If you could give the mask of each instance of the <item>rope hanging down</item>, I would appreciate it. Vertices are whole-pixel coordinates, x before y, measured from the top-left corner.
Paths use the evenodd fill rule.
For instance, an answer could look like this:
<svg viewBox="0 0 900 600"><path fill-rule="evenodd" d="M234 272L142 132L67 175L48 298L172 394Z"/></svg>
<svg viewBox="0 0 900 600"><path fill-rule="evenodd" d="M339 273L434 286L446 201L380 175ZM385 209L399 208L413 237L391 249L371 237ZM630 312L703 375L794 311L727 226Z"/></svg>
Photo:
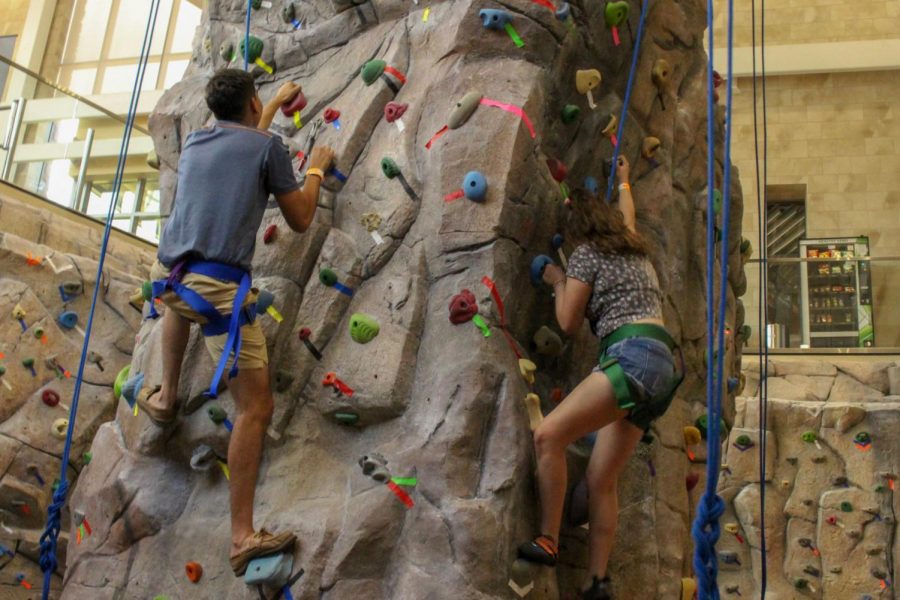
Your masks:
<svg viewBox="0 0 900 600"><path fill-rule="evenodd" d="M706 285L707 309L707 439L708 447L706 471L707 475L706 488L699 504L692 531L695 542L694 567L699 583L700 600L718 600L720 596L717 583L718 563L715 546L720 536L719 520L726 505L716 492L721 460L720 425L722 409L725 348L724 339L728 266L731 168L730 147L731 138L733 19L733 0L728 1L728 24L727 55L728 69L725 124L722 229L720 264L720 293L717 316L714 309L715 295L715 250L714 195L715 184L714 89L714 13L713 0L707 0L708 47L709 55L707 70L707 277Z"/></svg>
<svg viewBox="0 0 900 600"><path fill-rule="evenodd" d="M137 111L137 105L148 60L153 33L159 9L160 0L152 0L136 76L126 120L112 189L113 193L108 209L105 227L98 260L97 272L89 314L84 335L84 341L69 414L69 422L61 462L59 484L54 493L52 502L48 508L48 517L45 529L40 538L40 565L44 575L42 594L43 600L48 600L50 591L50 581L58 565L56 554L58 538L61 528L61 512L66 503L68 488L67 472L81 389L92 329L103 273L103 269L115 211L123 178L129 143Z"/></svg>
<svg viewBox="0 0 900 600"><path fill-rule="evenodd" d="M632 59L627 85L616 136L616 140L622 141L634 79L637 67L643 33L644 25L649 3L649 0L643 0L642 6ZM620 143L616 143L614 147L612 162L605 199L608 204L610 201L615 179L616 165L620 149Z"/></svg>
<svg viewBox="0 0 900 600"><path fill-rule="evenodd" d="M766 292L767 286L767 204L763 199L767 182L767 132L765 48L765 0L761 0L761 16L760 39L762 87L763 163L762 186L760 178L759 134L757 113L756 1L751 0L753 116L755 167L758 227L757 247L760 257L758 264L758 311L759 367L760 374L758 416L759 422L759 469L761 482L766 481L767 440L768 408L767 390L768 364L768 351L767 328L768 316ZM766 500L766 486L762 484L759 488L759 512L761 525L759 530L760 570L760 597L764 599L767 588L767 549L765 528Z"/></svg>
<svg viewBox="0 0 900 600"><path fill-rule="evenodd" d="M247 4L247 8L245 26L244 53L244 71L248 71L249 57L250 22L253 2L253 0L248 0Z"/></svg>

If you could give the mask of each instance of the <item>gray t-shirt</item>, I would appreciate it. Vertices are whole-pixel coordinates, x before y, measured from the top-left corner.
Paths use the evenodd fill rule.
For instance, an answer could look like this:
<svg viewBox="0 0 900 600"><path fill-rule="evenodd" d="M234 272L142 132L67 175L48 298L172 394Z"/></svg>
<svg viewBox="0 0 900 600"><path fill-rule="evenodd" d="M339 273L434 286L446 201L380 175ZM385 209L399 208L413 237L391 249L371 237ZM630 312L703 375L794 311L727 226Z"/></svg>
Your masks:
<svg viewBox="0 0 900 600"><path fill-rule="evenodd" d="M600 252L590 245L582 244L577 247L568 260L567 276L577 279L593 287L586 314L594 333L601 339L623 325L642 319L662 318L662 297L656 272L649 260L644 256L632 254L612 254Z"/></svg>
<svg viewBox="0 0 900 600"><path fill-rule="evenodd" d="M212 127L194 131L188 135L179 161L177 186L173 209L163 229L158 248L158 260L170 268L183 257L219 262L249 270L254 253L256 236L264 214L269 194L288 193L298 188L289 152L277 135L231 122L218 121Z"/></svg>

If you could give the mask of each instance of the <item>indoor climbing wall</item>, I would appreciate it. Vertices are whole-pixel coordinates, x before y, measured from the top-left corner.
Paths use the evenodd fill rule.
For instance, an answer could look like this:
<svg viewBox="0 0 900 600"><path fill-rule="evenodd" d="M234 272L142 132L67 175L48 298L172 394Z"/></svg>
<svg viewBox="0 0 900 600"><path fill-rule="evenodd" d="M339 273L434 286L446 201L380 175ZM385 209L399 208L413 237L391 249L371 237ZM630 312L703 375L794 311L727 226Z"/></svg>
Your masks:
<svg viewBox="0 0 900 600"><path fill-rule="evenodd" d="M894 566L897 559L896 518L898 507L895 485L900 470L898 436L900 400L900 366L895 362L850 360L771 360L768 381L769 404L765 488L765 533L768 552L768 598L879 599L894 598ZM758 397L759 363L748 358L743 365L747 374L746 398L738 398L735 425L729 434L720 491L729 506L723 518L723 536L719 546L721 592L725 598L757 596L760 571L760 479L758 463L760 437Z"/></svg>
<svg viewBox="0 0 900 600"><path fill-rule="evenodd" d="M683 577L690 577L689 465L705 454L686 450L683 432L705 414L704 240L706 224L703 2L656 0L648 8L627 119L620 135L617 129L640 21L640 3L461 0L273 1L260 2L251 15L250 63L265 101L284 80L301 83L306 101L284 109L271 128L290 144L299 171L314 142L334 147L337 157L312 227L301 236L290 231L273 204L257 237L253 284L271 293L271 309L259 315L268 340L276 406L257 494L257 525L299 534L291 573L305 573L287 588L300 598L570 598L584 572L587 533L576 525L564 530L560 569L513 569L516 544L536 533L537 503L530 427L591 369L598 345L586 328L566 340L559 336L548 289L529 284L529 265L536 254L565 255L574 250L559 237L569 190L583 186L604 192L614 143L630 161L639 228L647 237L666 296L665 321L684 349L688 377L672 407L632 461L622 482L621 527L611 572L622 598L679 597ZM175 428L159 429L121 402L114 422L101 427L93 443L93 457L69 503L92 517L93 534L68 556L64 598L257 598L257 590L235 580L228 563L229 527L226 451L235 408L226 391L213 402L202 396L214 366L195 330L182 377L180 421ZM202 96L210 73L229 64L241 67L245 1L211 0L196 38L194 57L185 79L164 96L150 122L160 163L165 206L170 207L181 143L189 132L211 121ZM744 292L740 232L739 225L719 233L734 262L726 291L729 301L728 364L738 364L742 321L734 297ZM130 369L152 383L160 378L160 326L145 320ZM572 486L583 473L585 449L572 447ZM735 177L733 222L740 224L741 196Z"/></svg>
<svg viewBox="0 0 900 600"><path fill-rule="evenodd" d="M92 293L96 278L96 248L86 257L80 254L81 245L90 240L100 240L96 231L12 200L0 201L0 283L0 489L0 598L33 598L44 581L38 562L38 544L59 470L75 376L78 368ZM115 417L114 381L118 372L129 363L135 335L141 320L139 307L129 306L129 299L141 280L131 273L144 272L152 253L114 243L100 291L67 477L73 482L92 459L90 443L101 424ZM90 534L93 515L73 512L73 508L63 513L64 533L59 546L63 558L68 547L80 545ZM53 599L59 596L64 562L52 581Z"/></svg>

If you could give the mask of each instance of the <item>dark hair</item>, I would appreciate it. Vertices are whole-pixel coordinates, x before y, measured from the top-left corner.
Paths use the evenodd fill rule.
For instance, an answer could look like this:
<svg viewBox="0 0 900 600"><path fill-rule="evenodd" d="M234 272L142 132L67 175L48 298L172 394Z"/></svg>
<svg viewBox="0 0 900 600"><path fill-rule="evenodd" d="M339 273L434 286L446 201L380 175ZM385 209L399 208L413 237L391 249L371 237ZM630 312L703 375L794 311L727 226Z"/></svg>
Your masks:
<svg viewBox="0 0 900 600"><path fill-rule="evenodd" d="M576 189L572 195L572 202L567 225L567 237L574 247L587 243L600 252L607 253L647 255L646 243L642 236L630 230L625 224L623 214L617 208L582 189Z"/></svg>
<svg viewBox="0 0 900 600"><path fill-rule="evenodd" d="M225 68L215 73L208 82L206 86L206 103L218 120L241 121L247 111L251 100L256 96L256 91L253 77L247 72L241 70Z"/></svg>

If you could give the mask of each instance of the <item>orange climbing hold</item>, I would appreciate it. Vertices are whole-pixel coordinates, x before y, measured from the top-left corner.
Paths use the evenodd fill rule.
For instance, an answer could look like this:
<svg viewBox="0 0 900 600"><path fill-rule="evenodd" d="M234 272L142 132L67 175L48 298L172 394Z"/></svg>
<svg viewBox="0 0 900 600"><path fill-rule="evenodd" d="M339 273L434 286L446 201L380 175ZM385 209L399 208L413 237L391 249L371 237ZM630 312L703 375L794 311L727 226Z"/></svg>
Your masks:
<svg viewBox="0 0 900 600"><path fill-rule="evenodd" d="M203 568L199 563L191 561L185 564L185 571L188 578L192 583L198 583L203 575Z"/></svg>

